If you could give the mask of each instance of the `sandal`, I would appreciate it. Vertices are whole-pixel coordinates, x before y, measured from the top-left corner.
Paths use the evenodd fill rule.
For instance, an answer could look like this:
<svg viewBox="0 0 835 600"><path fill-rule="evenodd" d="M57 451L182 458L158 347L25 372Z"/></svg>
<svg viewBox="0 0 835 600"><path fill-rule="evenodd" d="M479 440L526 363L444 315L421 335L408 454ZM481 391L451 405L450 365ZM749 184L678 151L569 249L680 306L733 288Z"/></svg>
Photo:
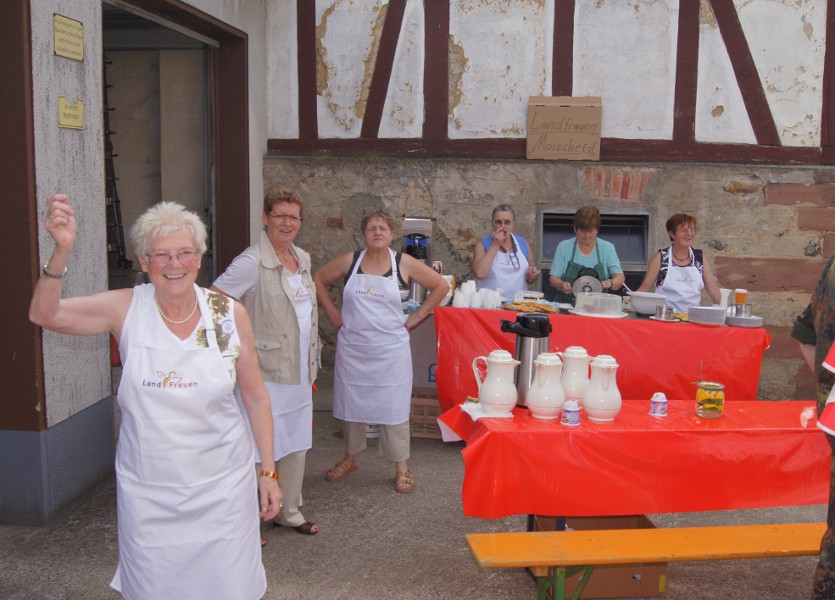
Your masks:
<svg viewBox="0 0 835 600"><path fill-rule="evenodd" d="M347 465L343 460L327 471L326 476L326 480L333 482L341 479L348 475L357 471L358 467L355 462Z"/></svg>
<svg viewBox="0 0 835 600"><path fill-rule="evenodd" d="M395 479L395 492L402 494L408 494L414 489L414 482L412 472L407 470L408 471L397 471Z"/></svg>
<svg viewBox="0 0 835 600"><path fill-rule="evenodd" d="M306 535L316 535L319 531L319 527L314 523L307 521L298 526L292 526L292 529L301 534ZM274 521L272 526L277 528L283 526L282 524Z"/></svg>

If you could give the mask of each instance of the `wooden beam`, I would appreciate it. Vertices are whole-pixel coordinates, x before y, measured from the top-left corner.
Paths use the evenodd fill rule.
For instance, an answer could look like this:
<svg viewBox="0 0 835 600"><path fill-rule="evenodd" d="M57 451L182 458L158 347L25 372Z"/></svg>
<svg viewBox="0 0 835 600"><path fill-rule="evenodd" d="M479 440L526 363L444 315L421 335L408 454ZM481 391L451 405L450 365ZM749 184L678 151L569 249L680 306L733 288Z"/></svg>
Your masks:
<svg viewBox="0 0 835 600"><path fill-rule="evenodd" d="M517 138L424 139L420 138L394 138L360 139L329 138L317 140L275 139L268 140L268 151L274 155L353 155L361 153L397 154L407 156L456 156L470 158L493 158L524 159L526 154L526 140ZM820 164L821 157L820 148L796 147L783 147L735 144L714 144L665 140L640 140L603 138L601 142L601 161L716 162L734 164Z"/></svg>
<svg viewBox="0 0 835 600"><path fill-rule="evenodd" d="M695 141L695 136L696 103L698 74L699 38L699 20L700 0L681 0L679 7L679 16L677 42L673 132L672 136L674 140Z"/></svg>
<svg viewBox="0 0 835 600"><path fill-rule="evenodd" d="M317 83L316 17L315 3L308 0L297 0L297 15L298 79L298 106L299 138L303 140L314 140L318 138Z"/></svg>
<svg viewBox="0 0 835 600"><path fill-rule="evenodd" d="M449 34L450 12L449 0L433 0L424 3L425 19L425 54L423 79L424 83L424 118L422 134L425 139L448 138L449 102Z"/></svg>
<svg viewBox="0 0 835 600"><path fill-rule="evenodd" d="M392 72L394 60L405 10L406 0L390 0L387 6L386 16L379 44L373 73L365 109L360 136L367 139L378 137L383 112Z"/></svg>
<svg viewBox="0 0 835 600"><path fill-rule="evenodd" d="M830 165L835 164L835 0L827 0L826 33L826 43L822 87L821 138L820 144L822 148L822 163Z"/></svg>
<svg viewBox="0 0 835 600"><path fill-rule="evenodd" d="M777 130L751 51L744 34L733 0L709 0L726 47L727 53L733 68L746 109L758 144L776 146L780 146L781 142Z"/></svg>
<svg viewBox="0 0 835 600"><path fill-rule="evenodd" d="M552 57L552 96L573 96L574 37L575 17L575 0L555 0L554 13L554 34Z"/></svg>

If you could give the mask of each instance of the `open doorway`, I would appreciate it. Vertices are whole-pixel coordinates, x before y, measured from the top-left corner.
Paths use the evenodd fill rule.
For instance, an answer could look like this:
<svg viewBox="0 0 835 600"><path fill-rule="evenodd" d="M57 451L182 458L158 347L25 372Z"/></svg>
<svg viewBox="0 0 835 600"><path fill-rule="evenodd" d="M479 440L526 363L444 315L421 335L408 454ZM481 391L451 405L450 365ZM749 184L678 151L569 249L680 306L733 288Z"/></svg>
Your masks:
<svg viewBox="0 0 835 600"><path fill-rule="evenodd" d="M213 140L210 83L211 49L219 47L218 41L185 29L125 3L107 1L102 6L103 35L106 171L107 190L108 256L111 289L134 285L140 267L127 235L135 220L149 207L163 200L177 201L204 218L211 231L214 212L212 153ZM197 283L207 287L214 278L212 235Z"/></svg>
<svg viewBox="0 0 835 600"><path fill-rule="evenodd" d="M103 0L103 42L105 56L116 52L143 51L168 53L166 85L161 83L159 101L170 109L186 107L193 99L185 91L186 85L175 74L183 69L189 70L192 93L202 95L203 108L189 115L188 126L160 117L159 169L172 173L164 189L160 183L160 199L183 199L182 184L177 182L179 166L189 164L196 170L203 166L205 178L202 182L202 192L210 234L211 254L203 260L203 283L226 268L240 251L249 244L250 226L249 101L248 97L249 75L246 33L191 6L175 0ZM171 138L166 133L167 127L186 127L194 136L203 135L201 151L187 150L189 156L169 151L163 154L162 140ZM121 154L120 145L125 148L127 135L120 132L113 137L115 154ZM121 202L127 183L117 171ZM199 68L202 74L202 91L194 76ZM191 195L200 193L201 187L196 184L187 193ZM119 111L117 105L109 116ZM109 91L116 95L115 85ZM125 231L130 224L122 223Z"/></svg>

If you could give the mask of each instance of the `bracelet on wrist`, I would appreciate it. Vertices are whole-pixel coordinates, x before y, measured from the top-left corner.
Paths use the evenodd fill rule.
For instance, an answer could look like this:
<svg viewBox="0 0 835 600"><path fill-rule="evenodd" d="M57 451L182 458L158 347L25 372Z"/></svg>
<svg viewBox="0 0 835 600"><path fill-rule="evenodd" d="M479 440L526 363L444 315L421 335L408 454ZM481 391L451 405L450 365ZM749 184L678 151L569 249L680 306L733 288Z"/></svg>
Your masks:
<svg viewBox="0 0 835 600"><path fill-rule="evenodd" d="M261 470L258 472L259 477L267 477L275 479L277 482L279 479L279 473L273 471Z"/></svg>
<svg viewBox="0 0 835 600"><path fill-rule="evenodd" d="M63 272L59 274L53 272L48 269L48 262L42 265L42 273L48 277L54 279L62 279L67 272L67 268L65 265Z"/></svg>

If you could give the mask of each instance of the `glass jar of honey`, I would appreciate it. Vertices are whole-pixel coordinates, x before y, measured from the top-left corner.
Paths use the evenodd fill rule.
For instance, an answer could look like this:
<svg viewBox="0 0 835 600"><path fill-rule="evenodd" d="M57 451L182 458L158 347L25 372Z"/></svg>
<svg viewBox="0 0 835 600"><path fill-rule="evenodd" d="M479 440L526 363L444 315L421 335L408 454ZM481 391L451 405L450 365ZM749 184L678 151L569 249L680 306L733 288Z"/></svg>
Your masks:
<svg viewBox="0 0 835 600"><path fill-rule="evenodd" d="M714 382L702 381L697 384L696 403L696 414L701 417L706 418L717 418L721 416L723 412L725 399L724 384Z"/></svg>

